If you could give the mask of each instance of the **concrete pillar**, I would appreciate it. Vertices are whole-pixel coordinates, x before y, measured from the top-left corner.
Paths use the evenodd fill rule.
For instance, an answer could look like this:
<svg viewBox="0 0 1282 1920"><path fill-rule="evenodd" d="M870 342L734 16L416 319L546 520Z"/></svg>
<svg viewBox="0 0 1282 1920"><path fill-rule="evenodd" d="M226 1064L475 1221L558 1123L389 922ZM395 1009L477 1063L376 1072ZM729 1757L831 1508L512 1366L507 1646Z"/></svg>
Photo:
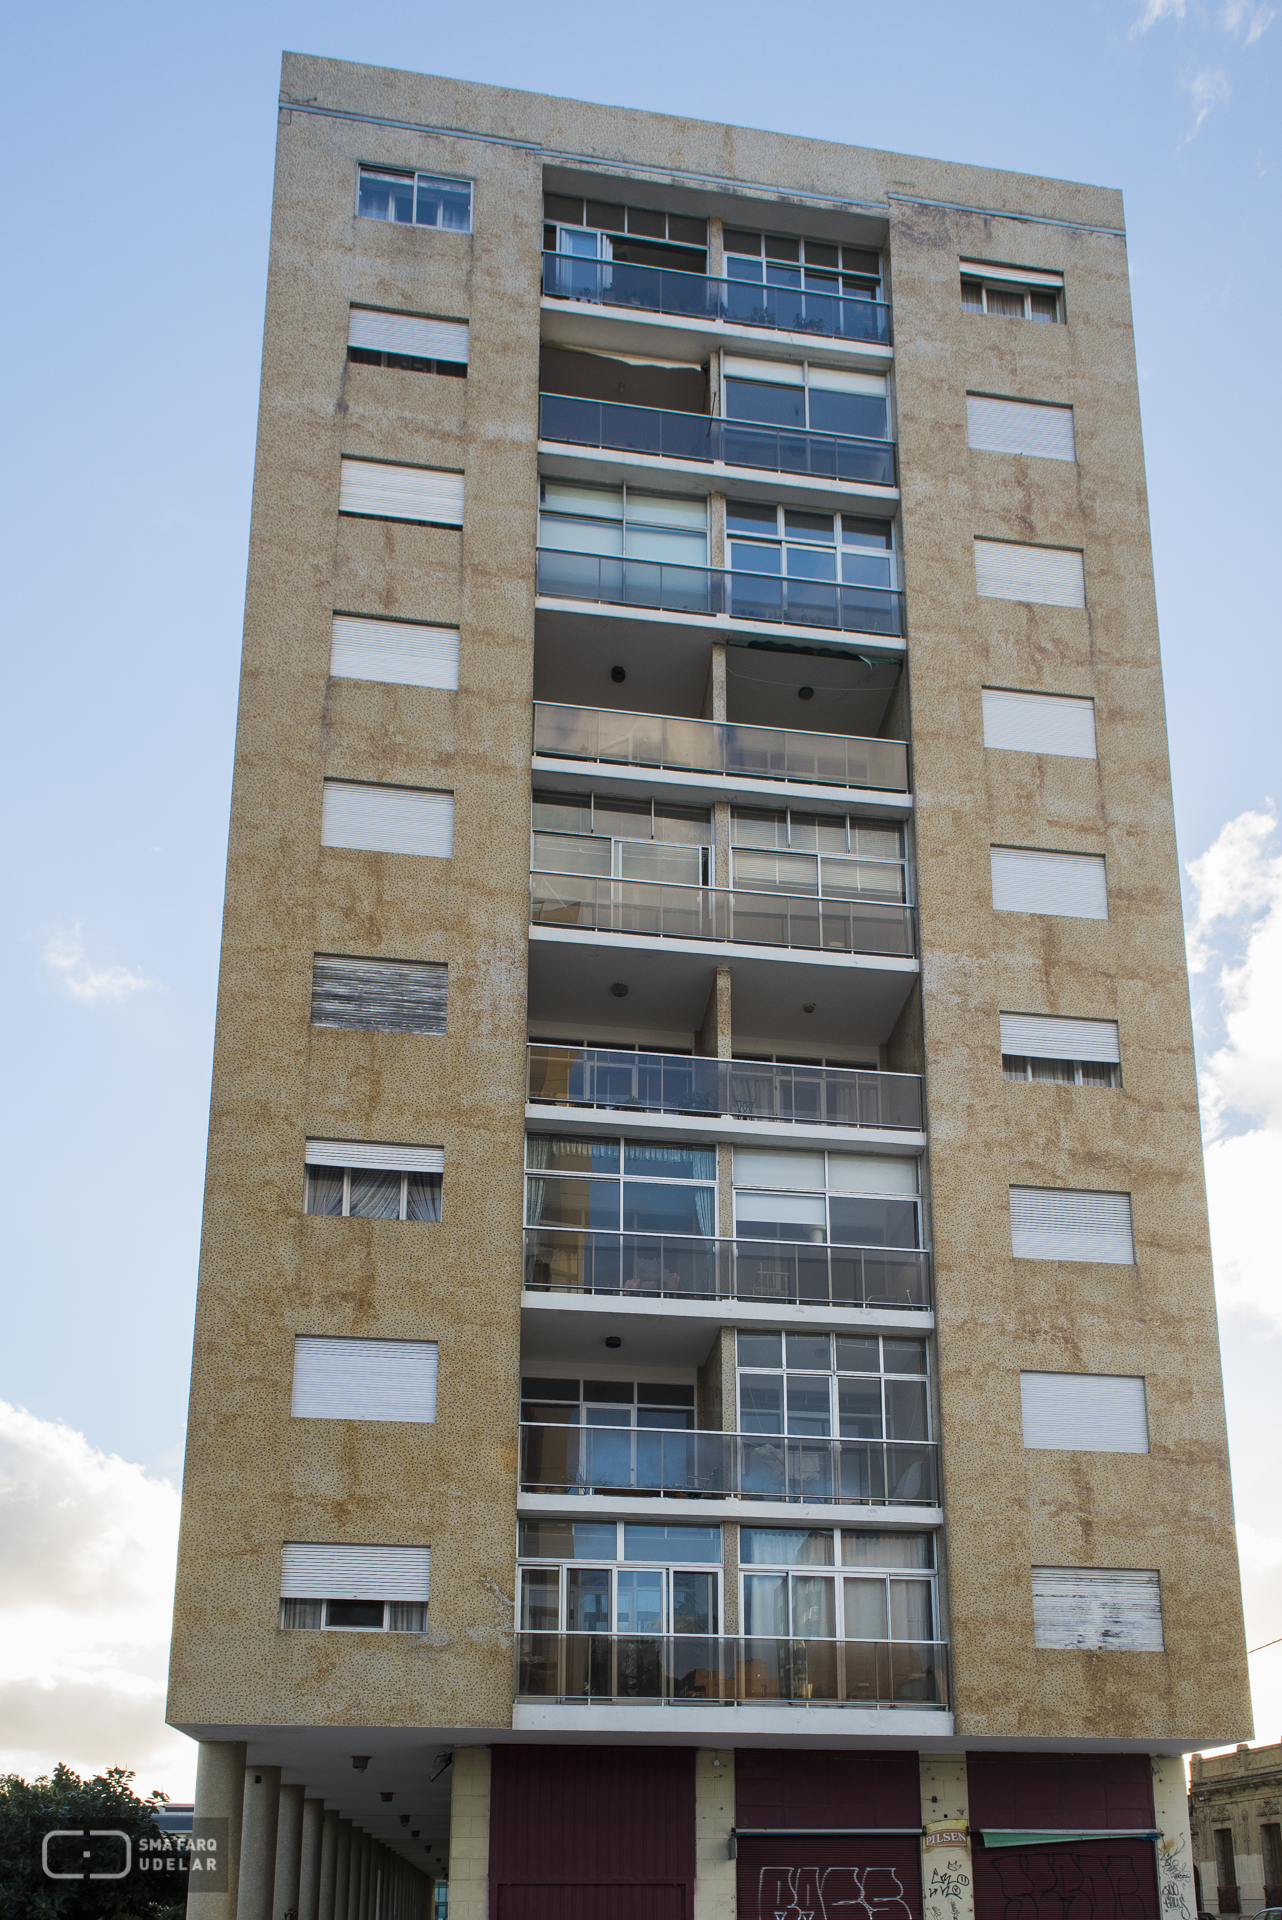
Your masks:
<svg viewBox="0 0 1282 1920"><path fill-rule="evenodd" d="M333 1920L347 1920L351 1852L353 1835L352 1825L349 1821L340 1819L337 1825L335 1882L334 1893Z"/></svg>
<svg viewBox="0 0 1282 1920"><path fill-rule="evenodd" d="M450 1920L489 1920L490 1751L488 1747L455 1747L451 1782L450 1869Z"/></svg>
<svg viewBox="0 0 1282 1920"><path fill-rule="evenodd" d="M265 1766L248 1766L244 1775L244 1812L240 1870L239 1920L273 1920L273 1911L281 1768Z"/></svg>
<svg viewBox="0 0 1282 1920"><path fill-rule="evenodd" d="M694 1920L736 1920L736 1866L729 1847L735 1820L734 1750L698 1750L696 1754L695 1791L695 1859Z"/></svg>
<svg viewBox="0 0 1282 1920"><path fill-rule="evenodd" d="M361 1920L361 1890L363 1862L367 1845L367 1836L362 1829L353 1826L351 1853L349 1869L346 1920Z"/></svg>
<svg viewBox="0 0 1282 1920"><path fill-rule="evenodd" d="M919 1762L923 1834L922 1853L923 1920L974 1920L973 1879L969 1831L968 1783L965 1754L921 1755Z"/></svg>
<svg viewBox="0 0 1282 1920"><path fill-rule="evenodd" d="M371 1885L371 1872L375 1848L375 1844L371 1836L363 1833L361 1850L357 1902L353 1920L369 1920L371 1905L370 1893Z"/></svg>
<svg viewBox="0 0 1282 1920"><path fill-rule="evenodd" d="M1183 1760L1180 1756L1151 1756L1155 1825L1161 1835L1157 1848L1158 1880L1158 1907L1165 1920L1195 1920L1196 1904L1187 1788Z"/></svg>
<svg viewBox="0 0 1282 1920"><path fill-rule="evenodd" d="M280 1788L272 1914L272 1920L284 1920L290 1913L297 1919L299 1909L305 1788L302 1784L284 1785Z"/></svg>
<svg viewBox="0 0 1282 1920"><path fill-rule="evenodd" d="M320 1920L321 1872L326 1815L323 1800L305 1797L303 1811L298 1909L299 1920ZM332 1920L332 1914L326 1916L326 1920ZM337 1814L333 1816L336 1826Z"/></svg>
<svg viewBox="0 0 1282 1920"><path fill-rule="evenodd" d="M223 1870L217 1877L225 1884L225 1892L203 1892L197 1876L189 1876L188 1911L196 1920L238 1920L239 1872L242 1839L246 1743L242 1742L203 1741L199 1744L195 1793L195 1834L200 1837L204 1821L226 1822L226 1839L215 1829L223 1859Z"/></svg>

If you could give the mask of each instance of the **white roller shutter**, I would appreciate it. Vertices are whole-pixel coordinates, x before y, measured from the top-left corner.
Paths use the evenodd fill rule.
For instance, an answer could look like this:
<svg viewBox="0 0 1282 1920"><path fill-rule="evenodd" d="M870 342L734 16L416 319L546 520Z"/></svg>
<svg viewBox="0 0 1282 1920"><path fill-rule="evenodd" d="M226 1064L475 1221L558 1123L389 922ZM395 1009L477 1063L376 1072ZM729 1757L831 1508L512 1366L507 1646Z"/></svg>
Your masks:
<svg viewBox="0 0 1282 1920"><path fill-rule="evenodd" d="M469 328L467 323L354 307L350 312L349 345L369 350L467 364L469 356Z"/></svg>
<svg viewBox="0 0 1282 1920"><path fill-rule="evenodd" d="M974 543L977 594L987 597L1083 609L1086 605L1082 555L1080 551L1003 542L976 537Z"/></svg>
<svg viewBox="0 0 1282 1920"><path fill-rule="evenodd" d="M457 629L337 614L333 617L330 676L453 690L458 687L459 635Z"/></svg>
<svg viewBox="0 0 1282 1920"><path fill-rule="evenodd" d="M1043 1648L1162 1652L1164 1645L1159 1573L1126 1569L1076 1569L1039 1567L1031 1569L1035 1646Z"/></svg>
<svg viewBox="0 0 1282 1920"><path fill-rule="evenodd" d="M1071 406L1046 403L1032 403L981 395L967 394L968 441L972 449L1033 456L1072 462L1076 459L1073 410Z"/></svg>
<svg viewBox="0 0 1282 1920"><path fill-rule="evenodd" d="M1137 1453L1149 1452L1144 1378L1060 1373L1020 1372L1024 1446L1028 1448Z"/></svg>
<svg viewBox="0 0 1282 1920"><path fill-rule="evenodd" d="M808 384L812 388L818 390L854 393L884 398L887 391L887 376L811 365L807 369Z"/></svg>
<svg viewBox="0 0 1282 1920"><path fill-rule="evenodd" d="M1117 1021L1006 1013L999 1014L1002 1053L1033 1058L1121 1064Z"/></svg>
<svg viewBox="0 0 1282 1920"><path fill-rule="evenodd" d="M740 378L785 385L802 386L805 382L805 370L803 364L745 358L738 356L726 355L724 359L724 377L729 378Z"/></svg>
<svg viewBox="0 0 1282 1920"><path fill-rule="evenodd" d="M426 1423L435 1422L438 1350L436 1342L297 1336L295 1342L292 1412L293 1417ZM336 1594L305 1597L340 1597Z"/></svg>
<svg viewBox="0 0 1282 1920"><path fill-rule="evenodd" d="M994 847L990 850L993 905L997 911L1023 912L1106 920L1108 913L1105 860L1102 856L1071 854L1028 849Z"/></svg>
<svg viewBox="0 0 1282 1920"><path fill-rule="evenodd" d="M324 783L322 830L322 846L448 858L452 856L453 794L448 792L329 780Z"/></svg>
<svg viewBox="0 0 1282 1920"><path fill-rule="evenodd" d="M968 277L977 277L988 281L1007 284L1063 289L1063 274L1059 272L985 263L962 259L960 263L960 272Z"/></svg>
<svg viewBox="0 0 1282 1920"><path fill-rule="evenodd" d="M443 1172L443 1147L308 1139L305 1150L305 1163L309 1165L378 1169L407 1172Z"/></svg>
<svg viewBox="0 0 1282 1920"><path fill-rule="evenodd" d="M1131 1197L1128 1193L1018 1187L1010 1187L1012 1253L1017 1258L1133 1265L1134 1259Z"/></svg>
<svg viewBox="0 0 1282 1920"><path fill-rule="evenodd" d="M285 1543L282 1549L282 1598L327 1599L405 1600L427 1602L431 1551L428 1547L339 1545L315 1543Z"/></svg>
<svg viewBox="0 0 1282 1920"><path fill-rule="evenodd" d="M339 513L406 520L427 524L462 526L465 478L461 473L402 465L394 465L346 457L342 458Z"/></svg>
<svg viewBox="0 0 1282 1920"><path fill-rule="evenodd" d="M344 956L318 955L314 957L311 1020L314 1025L364 1030L441 1034L446 1030L447 992L447 967L440 963L379 960Z"/></svg>
<svg viewBox="0 0 1282 1920"><path fill-rule="evenodd" d="M984 747L1096 759L1097 755L1094 708L1092 698L1025 693L985 687L982 691Z"/></svg>

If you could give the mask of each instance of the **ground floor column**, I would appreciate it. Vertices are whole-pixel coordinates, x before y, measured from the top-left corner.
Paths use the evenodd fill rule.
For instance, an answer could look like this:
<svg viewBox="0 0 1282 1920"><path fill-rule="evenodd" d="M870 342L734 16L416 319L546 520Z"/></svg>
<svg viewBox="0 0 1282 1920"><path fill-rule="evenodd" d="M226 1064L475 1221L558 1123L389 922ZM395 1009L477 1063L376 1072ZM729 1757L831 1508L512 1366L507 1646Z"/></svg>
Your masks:
<svg viewBox="0 0 1282 1920"><path fill-rule="evenodd" d="M489 1920L490 1754L488 1747L455 1747L451 1788L451 1815L449 1856L450 1920Z"/></svg>
<svg viewBox="0 0 1282 1920"><path fill-rule="evenodd" d="M969 1832L969 1804L966 1755L961 1753L921 1757L919 1763L921 1787L923 1920L974 1920L973 1878Z"/></svg>
<svg viewBox="0 0 1282 1920"><path fill-rule="evenodd" d="M199 1743L195 1793L194 1836L215 1840L216 1849L196 1852L192 1859L202 1861L201 1871L189 1873L188 1911L194 1920L238 1920L239 1876L243 1818L246 1743L242 1742L203 1741ZM212 1877L219 1891L205 1891L200 1884L211 1860L216 1863Z"/></svg>
<svg viewBox="0 0 1282 1920"><path fill-rule="evenodd" d="M266 1765L248 1767L244 1775L244 1810L241 1854L238 1920L273 1920L273 1899L275 1880L281 1768Z"/></svg>
<svg viewBox="0 0 1282 1920"><path fill-rule="evenodd" d="M305 1797L303 1809L298 1908L298 1920L319 1920L321 1862L325 1820L324 1800Z"/></svg>
<svg viewBox="0 0 1282 1920"><path fill-rule="evenodd" d="M272 1916L272 1920L280 1920L289 1913L298 1914L302 1857L305 1788L302 1784L284 1785L280 1788Z"/></svg>
<svg viewBox="0 0 1282 1920"><path fill-rule="evenodd" d="M1155 1825L1161 1836L1157 1844L1159 1910L1166 1920L1195 1920L1197 1905L1195 1895L1192 1846L1184 1761L1181 1756L1152 1756L1154 1811Z"/></svg>
<svg viewBox="0 0 1282 1920"><path fill-rule="evenodd" d="M700 1750L695 1755L695 1850L694 1920L736 1920L736 1863L732 1855L732 1838L735 1821L734 1750Z"/></svg>
<svg viewBox="0 0 1282 1920"><path fill-rule="evenodd" d="M351 1822L340 1818L337 1831L335 1887L333 1920L348 1920L348 1893L350 1877L352 1847L354 1835Z"/></svg>

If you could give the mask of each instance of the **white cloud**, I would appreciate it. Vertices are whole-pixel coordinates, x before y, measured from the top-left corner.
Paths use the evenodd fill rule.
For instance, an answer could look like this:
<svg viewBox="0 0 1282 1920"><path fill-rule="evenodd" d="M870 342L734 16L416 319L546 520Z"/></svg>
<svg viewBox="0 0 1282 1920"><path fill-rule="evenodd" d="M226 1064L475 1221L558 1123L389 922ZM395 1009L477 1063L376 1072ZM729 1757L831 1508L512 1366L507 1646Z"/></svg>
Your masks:
<svg viewBox="0 0 1282 1920"><path fill-rule="evenodd" d="M1197 112L1193 128L1185 137L1185 145L1195 138L1213 107L1227 104L1231 96L1231 87L1225 74L1218 68L1203 68L1187 84L1187 89L1192 95Z"/></svg>
<svg viewBox="0 0 1282 1920"><path fill-rule="evenodd" d="M1249 47L1262 36L1275 16L1275 9L1263 4L1253 4L1251 0L1226 0L1220 15L1221 23L1226 33L1235 34L1244 29L1243 45Z"/></svg>
<svg viewBox="0 0 1282 1920"><path fill-rule="evenodd" d="M47 944L44 951L45 964L60 978L68 993L77 1000L90 1004L108 1001L120 1002L131 993L156 987L158 983L125 966L94 968L85 955L79 923L70 932L56 935Z"/></svg>
<svg viewBox="0 0 1282 1920"><path fill-rule="evenodd" d="M135 1770L142 1792L158 1786L175 1798L191 1797L195 1745L164 1725L165 1685L179 1507L179 1494L169 1481L153 1479L139 1466L94 1450L80 1433L0 1401L0 1771L47 1772L60 1759L84 1774L118 1764Z"/></svg>
<svg viewBox="0 0 1282 1920"><path fill-rule="evenodd" d="M1147 31L1164 18L1184 19L1185 15L1185 0L1146 0L1144 13L1133 25L1131 29L1132 37Z"/></svg>

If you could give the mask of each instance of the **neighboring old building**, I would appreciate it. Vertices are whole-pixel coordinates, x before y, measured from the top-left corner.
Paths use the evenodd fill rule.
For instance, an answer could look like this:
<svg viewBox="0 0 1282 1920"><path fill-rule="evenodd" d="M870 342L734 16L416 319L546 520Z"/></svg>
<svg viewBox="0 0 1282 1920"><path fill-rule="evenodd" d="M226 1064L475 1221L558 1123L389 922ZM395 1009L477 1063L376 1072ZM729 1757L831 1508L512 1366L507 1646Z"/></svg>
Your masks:
<svg viewBox="0 0 1282 1920"><path fill-rule="evenodd" d="M1252 1915L1264 1906L1282 1905L1282 1744L1254 1747L1243 1743L1234 1752L1192 1756L1190 1803L1193 1849L1198 1881L1199 1907L1211 1913Z"/></svg>
<svg viewBox="0 0 1282 1920"><path fill-rule="evenodd" d="M1120 195L1110 190L291 55L284 70L170 1713L201 1744L197 1821L224 1819L241 1889L193 1895L204 1917L420 1915L445 1880L451 1920L664 1920L807 1915L1053 1920L1074 1891L1127 1920L1193 1912L1182 1753L1249 1730Z"/></svg>

